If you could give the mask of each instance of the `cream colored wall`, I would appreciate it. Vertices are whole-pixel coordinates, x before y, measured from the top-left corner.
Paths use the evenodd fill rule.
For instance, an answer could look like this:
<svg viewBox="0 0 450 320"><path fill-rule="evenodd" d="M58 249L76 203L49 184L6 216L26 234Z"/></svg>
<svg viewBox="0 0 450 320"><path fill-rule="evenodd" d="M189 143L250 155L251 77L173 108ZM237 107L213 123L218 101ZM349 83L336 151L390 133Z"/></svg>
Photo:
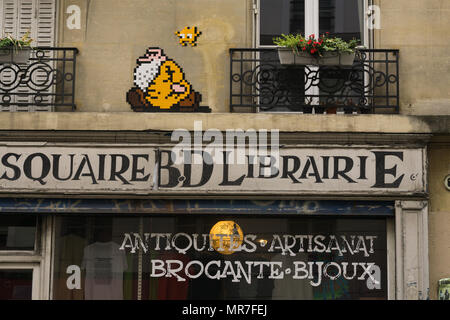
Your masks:
<svg viewBox="0 0 450 320"><path fill-rule="evenodd" d="M77 68L76 100L78 111L101 112L122 112L131 111L125 100L125 94L131 86L136 58L144 53L148 46L157 46L163 48L168 56L176 61L184 69L187 79L203 97L203 105L208 105L216 112L228 112L229 100L229 68L228 49L234 47L251 47L252 31L251 0L128 0L62 0L59 10L59 46L74 46L80 49ZM450 58L450 0L374 0L381 9L381 30L375 30L376 48L400 48L400 81L401 113L419 115L443 114L450 115ZM202 32L197 47L181 47L174 32L186 26L197 26ZM68 14L64 12L69 4L78 4L82 12L82 30L69 30L65 24Z"/></svg>
<svg viewBox="0 0 450 320"><path fill-rule="evenodd" d="M377 48L385 48L400 49L400 112L404 114L425 115L435 114L450 115L450 92L449 88L450 80L450 1L446 0L377 0L373 2L381 7L381 29L375 31L375 40Z"/></svg>
<svg viewBox="0 0 450 320"><path fill-rule="evenodd" d="M59 45L77 47L80 51L77 68L76 104L80 112L111 112L107 114L82 115L75 118L73 114L25 115L5 115L1 123L5 127L44 130L48 127L58 130L128 130L167 129L180 126L189 128L199 116L211 127L230 128L246 128L243 122L255 127L276 128L287 131L325 132L329 131L431 133L440 126L439 132L449 133L448 122L424 122L414 117L404 119L400 116L318 116L269 115L167 115L163 117L153 114L138 115L131 113L122 115L112 112L127 112L132 110L125 100L125 94L133 84L133 71L136 59L150 46L159 46L184 69L187 79L203 96L203 105L208 105L216 112L228 112L229 98L229 70L228 47L251 47L251 1L245 0L62 0L59 12ZM381 29L375 31L376 47L400 49L400 83L401 111L402 115L450 115L450 0L375 0L381 9ZM444 189L443 178L450 173L450 148L448 144L432 144L429 150L429 188L430 192L429 241L430 297L436 299L437 281L441 278L450 276L450 193ZM185 26L197 26L202 33L196 48L181 47L174 32ZM68 30L65 24L65 10L69 4L78 4L82 10L82 30Z"/></svg>
<svg viewBox="0 0 450 320"><path fill-rule="evenodd" d="M429 260L430 282L430 299L437 299L437 288L438 280L444 278L450 278L450 191L446 190L444 183L444 178L450 174L450 143L440 143L432 144L429 148L429 165L430 169L429 176L430 205L429 212Z"/></svg>
<svg viewBox="0 0 450 320"><path fill-rule="evenodd" d="M229 57L228 49L232 47L247 47L251 45L251 28L250 11L247 0L128 0L63 0L59 9L59 46L77 47L80 51L77 62L76 102L78 111L87 112L126 112L131 110L125 99L126 92L133 86L133 70L136 65L136 59L144 54L147 47L159 47L182 67L188 80L196 91L201 92L203 99L202 105L209 105L216 112L228 112ZM182 47L174 33L186 26L197 26L202 33L198 40L198 47ZM66 25L66 20L69 14L65 13L67 7L72 4L80 5L82 15L82 30L69 30Z"/></svg>
<svg viewBox="0 0 450 320"><path fill-rule="evenodd" d="M401 114L422 115L450 115L450 18L450 0L378 0L374 2L381 7L381 29L375 32L376 47L381 48L393 48L400 49L400 110ZM442 143L432 143L429 148L429 191L430 197L429 220L429 249L430 299L437 299L437 288L438 280L442 278L450 278L450 192L445 189L443 181L446 175L450 174L450 146L447 136L441 138Z"/></svg>

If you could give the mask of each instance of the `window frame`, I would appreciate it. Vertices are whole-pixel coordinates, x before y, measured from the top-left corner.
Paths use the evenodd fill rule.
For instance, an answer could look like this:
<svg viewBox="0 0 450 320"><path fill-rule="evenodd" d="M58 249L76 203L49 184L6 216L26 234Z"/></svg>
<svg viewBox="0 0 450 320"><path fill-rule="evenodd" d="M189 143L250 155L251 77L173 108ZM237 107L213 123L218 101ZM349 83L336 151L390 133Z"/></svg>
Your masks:
<svg viewBox="0 0 450 320"><path fill-rule="evenodd" d="M305 0L305 35L315 34L318 35L319 33L320 4L318 0ZM260 14L261 0L253 0L253 6L254 16L253 24L254 28L253 35L253 47L257 48L275 49L279 46L273 45L260 45L261 32L260 34L261 27ZM363 41L361 44L368 48L372 48L373 36L373 30L369 33L368 22L368 9L372 4L373 0L361 0L363 3ZM260 104L259 97L255 97L256 111L258 113L294 114L298 114L300 112L290 111L261 111L259 106ZM321 92L317 86L313 86L304 92L309 95L316 96ZM312 106L319 104L319 98L315 97L311 102ZM309 66L310 71L315 71L319 68L315 66ZM260 52L255 52L255 58L260 59ZM367 75L364 75L365 79L364 81L368 82ZM256 68L256 62L253 62L253 68Z"/></svg>
<svg viewBox="0 0 450 320"><path fill-rule="evenodd" d="M9 270L13 271L26 270L32 270L32 295L31 299L34 300L39 300L40 298L40 286L41 282L40 275L40 265L36 263L22 263L6 262L6 263L2 261L0 264L0 270Z"/></svg>
<svg viewBox="0 0 450 320"><path fill-rule="evenodd" d="M305 0L305 34L319 34L319 0ZM254 29L253 35L254 40L253 47L256 48L277 48L277 45L260 45L260 35L261 25L260 16L261 0L253 0L254 18L254 23L253 21ZM373 34L369 30L367 21L368 17L368 9L372 2L372 0L363 0L363 9L364 15L363 24L363 42L361 44L371 49L372 45Z"/></svg>
<svg viewBox="0 0 450 320"><path fill-rule="evenodd" d="M52 240L53 232L52 228L53 220L51 216L36 214L36 225L35 246L34 250L0 250L0 269L33 269L33 287L32 300L44 300L49 299L51 262Z"/></svg>
<svg viewBox="0 0 450 320"><path fill-rule="evenodd" d="M386 300L396 300L396 257L395 253L396 249L396 243L395 216L377 217L364 216L344 217L337 215L327 216L317 216L314 218L320 218L324 217L338 219L342 218L361 219L368 219L375 218L384 220L385 224L386 238L386 262L387 272L386 281ZM166 218L189 217L195 218L198 217L209 217L211 213L163 213L141 214L107 214L112 219L129 218L138 219L139 233L144 233L144 219L149 218ZM280 216L277 214L243 214L239 217L243 218L258 219L274 218L287 219L307 219L313 217L295 214L288 214ZM145 257L141 249L136 254L139 262L138 273L138 282L137 301L142 300L142 261ZM52 229L53 242L52 243L52 251L51 258L53 267L56 260L56 242L55 244L58 222L55 220L63 218L67 215L58 215L54 217ZM94 212L77 214L77 216L87 219L91 219L100 215ZM54 276L56 276L51 269L50 294L50 299L55 299L53 290ZM236 216L236 214L229 214L225 213L222 215L218 213L211 215L220 219L230 218L232 216Z"/></svg>

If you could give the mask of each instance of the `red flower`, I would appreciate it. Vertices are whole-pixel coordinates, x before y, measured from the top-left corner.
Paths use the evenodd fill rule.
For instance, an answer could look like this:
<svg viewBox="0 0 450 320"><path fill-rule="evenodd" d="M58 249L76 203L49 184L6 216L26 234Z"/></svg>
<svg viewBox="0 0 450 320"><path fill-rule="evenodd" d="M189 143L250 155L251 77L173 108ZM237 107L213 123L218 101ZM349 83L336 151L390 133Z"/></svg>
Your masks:
<svg viewBox="0 0 450 320"><path fill-rule="evenodd" d="M303 47L302 50L305 51L306 49L306 47Z"/></svg>
<svg viewBox="0 0 450 320"><path fill-rule="evenodd" d="M311 54L314 54L315 50L316 49L312 49L311 52Z"/></svg>
<svg viewBox="0 0 450 320"><path fill-rule="evenodd" d="M311 38L308 42L308 44L311 44L312 42Z"/></svg>

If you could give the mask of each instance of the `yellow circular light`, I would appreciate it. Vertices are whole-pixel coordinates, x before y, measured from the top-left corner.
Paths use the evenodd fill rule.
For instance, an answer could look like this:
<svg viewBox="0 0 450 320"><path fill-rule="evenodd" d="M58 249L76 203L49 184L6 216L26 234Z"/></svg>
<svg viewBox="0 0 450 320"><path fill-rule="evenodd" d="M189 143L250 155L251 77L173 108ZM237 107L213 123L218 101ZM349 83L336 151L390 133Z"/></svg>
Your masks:
<svg viewBox="0 0 450 320"><path fill-rule="evenodd" d="M233 253L242 245L243 239L243 233L241 228L238 224L233 221L220 221L213 226L210 231L210 238L212 243L212 247L218 252L222 254L228 255Z"/></svg>

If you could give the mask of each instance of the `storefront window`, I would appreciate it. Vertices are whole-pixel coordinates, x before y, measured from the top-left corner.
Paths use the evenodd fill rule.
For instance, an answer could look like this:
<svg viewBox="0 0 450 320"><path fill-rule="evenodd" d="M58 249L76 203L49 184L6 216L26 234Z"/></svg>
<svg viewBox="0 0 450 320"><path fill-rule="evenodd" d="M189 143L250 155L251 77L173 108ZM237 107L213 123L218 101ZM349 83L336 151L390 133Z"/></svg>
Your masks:
<svg viewBox="0 0 450 320"><path fill-rule="evenodd" d="M32 278L33 270L16 270L0 269L0 300L31 300L32 294Z"/></svg>
<svg viewBox="0 0 450 320"><path fill-rule="evenodd" d="M327 217L301 218L297 217L287 218L236 216L183 215L158 217L58 217L57 224L54 287L54 299L134 299L151 300L174 299L387 299L387 267L386 218L335 218Z"/></svg>
<svg viewBox="0 0 450 320"><path fill-rule="evenodd" d="M0 250L20 250L31 251L35 249L37 217L33 215L2 215L0 221Z"/></svg>

